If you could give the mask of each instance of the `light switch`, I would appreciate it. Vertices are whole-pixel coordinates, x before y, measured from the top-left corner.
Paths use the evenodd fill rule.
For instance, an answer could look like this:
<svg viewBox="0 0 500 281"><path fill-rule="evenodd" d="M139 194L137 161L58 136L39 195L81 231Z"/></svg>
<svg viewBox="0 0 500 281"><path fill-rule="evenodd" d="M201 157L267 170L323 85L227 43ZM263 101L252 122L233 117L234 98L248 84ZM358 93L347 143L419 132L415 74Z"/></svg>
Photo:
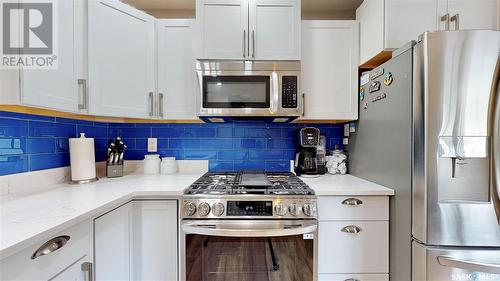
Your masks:
<svg viewBox="0 0 500 281"><path fill-rule="evenodd" d="M150 152L157 152L157 138L148 138L148 146L147 151Z"/></svg>

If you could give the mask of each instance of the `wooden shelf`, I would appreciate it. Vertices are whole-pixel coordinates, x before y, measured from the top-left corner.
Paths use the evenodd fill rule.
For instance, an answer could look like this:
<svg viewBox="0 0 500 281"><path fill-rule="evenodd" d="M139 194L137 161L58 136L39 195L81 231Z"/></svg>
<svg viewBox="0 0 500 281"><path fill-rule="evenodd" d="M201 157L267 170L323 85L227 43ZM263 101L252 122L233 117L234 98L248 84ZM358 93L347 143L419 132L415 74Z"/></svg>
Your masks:
<svg viewBox="0 0 500 281"><path fill-rule="evenodd" d="M360 72L374 69L392 58L392 51L394 50L384 50L372 58L361 65L359 67Z"/></svg>

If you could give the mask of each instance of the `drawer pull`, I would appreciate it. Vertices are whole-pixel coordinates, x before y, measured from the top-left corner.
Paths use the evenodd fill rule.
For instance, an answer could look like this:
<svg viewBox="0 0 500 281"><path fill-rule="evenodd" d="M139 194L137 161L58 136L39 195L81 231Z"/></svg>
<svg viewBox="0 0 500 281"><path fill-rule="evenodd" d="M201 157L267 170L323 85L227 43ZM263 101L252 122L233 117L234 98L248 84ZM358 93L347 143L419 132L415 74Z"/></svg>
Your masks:
<svg viewBox="0 0 500 281"><path fill-rule="evenodd" d="M361 281L359 279L351 278L347 278L349 279L345 279L344 281Z"/></svg>
<svg viewBox="0 0 500 281"><path fill-rule="evenodd" d="M355 234L361 232L361 228L357 226L353 225L348 225L350 226L345 226L345 227L341 229L341 231L347 233L351 233Z"/></svg>
<svg viewBox="0 0 500 281"><path fill-rule="evenodd" d="M70 236L64 235L65 236L60 236L53 238L45 243L35 251L31 257L31 259L35 259L41 256L43 256L55 251L61 248L70 240Z"/></svg>
<svg viewBox="0 0 500 281"><path fill-rule="evenodd" d="M343 206L344 205L355 206L363 204L363 201L360 200L356 198L348 198L342 201Z"/></svg>

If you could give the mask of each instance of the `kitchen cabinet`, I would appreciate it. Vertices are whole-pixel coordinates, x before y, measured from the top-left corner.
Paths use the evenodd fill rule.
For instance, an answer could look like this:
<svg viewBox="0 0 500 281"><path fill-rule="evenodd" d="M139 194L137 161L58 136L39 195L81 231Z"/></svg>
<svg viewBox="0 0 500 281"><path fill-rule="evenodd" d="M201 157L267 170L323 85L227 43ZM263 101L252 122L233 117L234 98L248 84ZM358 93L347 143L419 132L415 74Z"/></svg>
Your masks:
<svg viewBox="0 0 500 281"><path fill-rule="evenodd" d="M20 67L13 69L0 69L0 89L2 93L0 97L0 103L5 104L30 106L77 113L87 113L87 97L84 86L87 81L86 64L86 10L84 1L58 1L56 10L57 16L57 25L54 26L55 32L54 42L55 46L53 51L56 58L54 66L46 69L35 69L27 67Z"/></svg>
<svg viewBox="0 0 500 281"><path fill-rule="evenodd" d="M352 197L336 196L319 196L318 201L318 219L319 223L318 236L318 266L319 280L346 280L350 278L361 280L388 280L389 264L389 200L387 196L356 196Z"/></svg>
<svg viewBox="0 0 500 281"><path fill-rule="evenodd" d="M92 272L91 268L93 263L92 221L88 220L80 223L35 244L13 255L0 260L0 280L82 280L91 280L90 275ZM32 259L32 255L43 245L47 242L59 236L65 236L68 241L60 248L45 255Z"/></svg>
<svg viewBox="0 0 500 281"><path fill-rule="evenodd" d="M358 49L359 43L359 25L357 21L315 20L302 21L302 53L301 90L304 94L304 115L301 119L318 120L356 120L358 116L358 75L359 53Z"/></svg>
<svg viewBox="0 0 500 281"><path fill-rule="evenodd" d="M157 93L157 97L159 106L158 111L159 118L174 120L189 120L198 119L196 113L196 96L199 92L195 68L197 48L199 48L195 36L196 29L194 20L184 19L163 19L157 21L157 51L158 57L157 61L158 73L157 84L158 88Z"/></svg>
<svg viewBox="0 0 500 281"><path fill-rule="evenodd" d="M356 18L360 23L360 63L363 64L384 51L391 51L400 47L412 40L417 40L419 35L427 31L445 30L447 25L454 30L456 21L451 18L458 13L459 23L459 28L463 30L470 29L497 29L498 11L498 0L430 0L426 1L414 0L365 0L356 11Z"/></svg>
<svg viewBox="0 0 500 281"><path fill-rule="evenodd" d="M177 249L177 200L164 200L158 201L152 200L150 201L133 201L95 219L94 223L95 235L95 272L97 280L177 280L177 260L178 256Z"/></svg>
<svg viewBox="0 0 500 281"><path fill-rule="evenodd" d="M155 117L155 103L154 99L156 87L155 83L155 19L151 16L119 1L103 0L103 1L88 1L88 27L89 95L90 113L94 115L140 118Z"/></svg>
<svg viewBox="0 0 500 281"><path fill-rule="evenodd" d="M300 0L197 0L197 17L200 21L202 41L202 59L238 59L261 60L300 60L300 31L301 7Z"/></svg>
<svg viewBox="0 0 500 281"><path fill-rule="evenodd" d="M499 0L439 0L438 13L440 16L444 16L440 29L443 29L443 25L449 25L449 30L454 30L458 29L463 30L486 29L498 29L498 10Z"/></svg>

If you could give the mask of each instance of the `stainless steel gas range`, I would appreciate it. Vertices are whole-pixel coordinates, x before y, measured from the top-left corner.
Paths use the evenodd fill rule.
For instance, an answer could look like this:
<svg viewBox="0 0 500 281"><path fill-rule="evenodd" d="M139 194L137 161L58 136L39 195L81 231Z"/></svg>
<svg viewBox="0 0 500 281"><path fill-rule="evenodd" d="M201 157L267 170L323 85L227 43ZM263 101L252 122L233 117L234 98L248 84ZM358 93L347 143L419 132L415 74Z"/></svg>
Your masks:
<svg viewBox="0 0 500 281"><path fill-rule="evenodd" d="M317 264L317 238L316 197L313 190L292 173L267 173L245 172L243 173L207 173L185 190L182 200L181 213L181 273L184 281L219 280L265 280L298 281L316 280Z"/></svg>

